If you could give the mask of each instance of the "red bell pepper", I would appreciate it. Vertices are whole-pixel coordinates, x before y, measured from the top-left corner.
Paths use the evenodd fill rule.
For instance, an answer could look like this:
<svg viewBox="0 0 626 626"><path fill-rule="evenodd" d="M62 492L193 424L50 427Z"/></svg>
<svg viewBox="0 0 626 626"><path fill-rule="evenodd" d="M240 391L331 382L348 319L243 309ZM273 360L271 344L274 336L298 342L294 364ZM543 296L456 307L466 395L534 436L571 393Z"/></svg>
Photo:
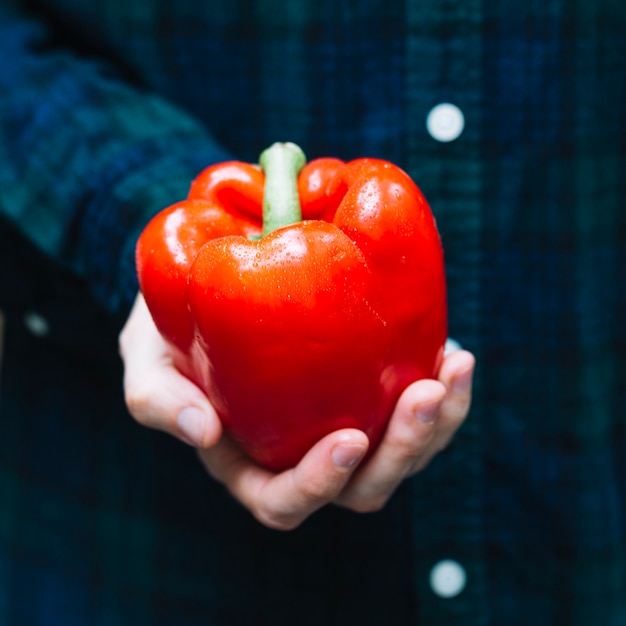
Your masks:
<svg viewBox="0 0 626 626"><path fill-rule="evenodd" d="M446 291L442 248L434 219L423 195L407 174L387 161L361 158L347 163L328 157L305 163L304 154L293 144L274 144L260 156L261 168L241 162L226 162L207 168L193 182L187 199L160 212L148 225L136 245L139 284L157 327L171 347L177 367L205 391L230 435L258 463L277 471L294 465L315 442L334 430L349 427L359 428L369 436L372 450L380 440L399 394L414 380L435 376L441 363L447 331Z"/></svg>

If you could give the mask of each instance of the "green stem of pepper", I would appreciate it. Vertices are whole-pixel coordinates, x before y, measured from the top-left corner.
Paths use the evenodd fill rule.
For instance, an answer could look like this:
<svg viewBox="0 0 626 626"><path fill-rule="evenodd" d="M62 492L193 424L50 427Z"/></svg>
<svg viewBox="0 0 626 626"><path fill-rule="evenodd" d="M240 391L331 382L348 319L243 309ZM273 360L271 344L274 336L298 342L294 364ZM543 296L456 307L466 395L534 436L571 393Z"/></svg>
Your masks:
<svg viewBox="0 0 626 626"><path fill-rule="evenodd" d="M261 237L278 228L302 221L302 215L297 183L298 174L306 163L306 158L303 152L296 144L288 143L275 143L266 149L261 155L259 161L261 168L265 175L264 197L263 204L263 228Z"/></svg>

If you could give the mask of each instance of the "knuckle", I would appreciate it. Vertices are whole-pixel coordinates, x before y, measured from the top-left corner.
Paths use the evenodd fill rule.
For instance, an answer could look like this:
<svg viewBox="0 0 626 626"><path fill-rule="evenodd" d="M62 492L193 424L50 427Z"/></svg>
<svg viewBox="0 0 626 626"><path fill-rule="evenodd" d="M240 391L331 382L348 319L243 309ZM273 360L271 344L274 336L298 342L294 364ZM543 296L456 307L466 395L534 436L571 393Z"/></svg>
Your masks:
<svg viewBox="0 0 626 626"><path fill-rule="evenodd" d="M464 423L467 415L467 411L451 411L445 413L442 417L441 426L435 438L434 438L439 448L444 447L451 441Z"/></svg>
<svg viewBox="0 0 626 626"><path fill-rule="evenodd" d="M321 481L313 481L309 480L302 483L299 487L300 494L303 501L310 504L316 503L321 501L325 501L329 499L327 485Z"/></svg>
<svg viewBox="0 0 626 626"><path fill-rule="evenodd" d="M469 413L471 405L471 397L469 394L462 397L453 397L448 399L443 405L443 414L447 422L451 423L457 426L463 422Z"/></svg>
<svg viewBox="0 0 626 626"><path fill-rule="evenodd" d="M387 495L382 496L371 496L367 498L357 500L351 503L348 508L358 513L364 514L368 514L380 512L386 505L389 499Z"/></svg>
<svg viewBox="0 0 626 626"><path fill-rule="evenodd" d="M121 329L118 335L117 342L118 352L122 359L125 360L131 351L133 343L133 333L131 328L128 323Z"/></svg>
<svg viewBox="0 0 626 626"><path fill-rule="evenodd" d="M262 524L270 529L279 531L286 532L296 529L300 525L303 520L296 517L292 514L263 507L254 511L253 512L254 517Z"/></svg>
<svg viewBox="0 0 626 626"><path fill-rule="evenodd" d="M390 441L390 450L392 450L392 456L395 467L408 468L418 463L425 453L432 445L435 434L433 429L428 435L426 439L417 437L411 438L407 436L403 437L397 437Z"/></svg>
<svg viewBox="0 0 626 626"><path fill-rule="evenodd" d="M301 507L309 510L314 509L329 502L335 498L347 480L347 476L333 470L320 472L317 467L312 472L311 465L305 466L298 466L292 474L292 487Z"/></svg>
<svg viewBox="0 0 626 626"><path fill-rule="evenodd" d="M142 425L146 425L149 420L151 402L151 398L146 390L138 389L126 390L124 396L126 405L131 415L136 421Z"/></svg>
<svg viewBox="0 0 626 626"><path fill-rule="evenodd" d="M397 429L391 432L389 442L399 454L409 457L417 455L429 445L436 436L441 427L441 419L436 419L429 423L416 422Z"/></svg>
<svg viewBox="0 0 626 626"><path fill-rule="evenodd" d="M118 348L119 354L123 357L125 353L125 348L127 344L127 336L128 332L127 328L123 328L118 337Z"/></svg>
<svg viewBox="0 0 626 626"><path fill-rule="evenodd" d="M406 472L410 468L420 463L425 455L425 449L422 448L418 449L403 448L396 451L395 464L400 468L405 468Z"/></svg>

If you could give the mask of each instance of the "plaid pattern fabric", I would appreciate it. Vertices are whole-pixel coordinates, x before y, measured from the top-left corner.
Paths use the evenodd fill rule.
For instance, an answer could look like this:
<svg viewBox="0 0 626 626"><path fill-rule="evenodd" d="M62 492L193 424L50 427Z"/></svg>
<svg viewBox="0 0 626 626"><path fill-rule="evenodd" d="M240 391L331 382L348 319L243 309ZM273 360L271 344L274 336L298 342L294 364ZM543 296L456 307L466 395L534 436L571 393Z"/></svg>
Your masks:
<svg viewBox="0 0 626 626"><path fill-rule="evenodd" d="M6 346L0 400L0 624L126 625L410 624L623 626L626 622L626 258L626 6L623 1L505 0L232 1L42 0L32 13L7 0L0 5L0 305L6 312ZM450 333L479 357L472 414L452 445L419 476L405 484L384 511L367 517L328 507L291 534L264 530L201 471L192 452L181 444L135 425L124 410L115 336L136 290L132 252L136 235L150 215L184 194L189 181L202 167L231 155L252 161L267 144L282 139L298 142L309 156L383 157L403 166L423 189L435 212L445 246L449 279ZM464 133L452 143L435 142L424 125L429 110L441 101L457 104L466 116ZM433 566L447 557L460 563L468 576L464 590L452 599L435 595L428 580ZM23 322L29 311L43 316L51 330L44 338L33 335Z"/></svg>

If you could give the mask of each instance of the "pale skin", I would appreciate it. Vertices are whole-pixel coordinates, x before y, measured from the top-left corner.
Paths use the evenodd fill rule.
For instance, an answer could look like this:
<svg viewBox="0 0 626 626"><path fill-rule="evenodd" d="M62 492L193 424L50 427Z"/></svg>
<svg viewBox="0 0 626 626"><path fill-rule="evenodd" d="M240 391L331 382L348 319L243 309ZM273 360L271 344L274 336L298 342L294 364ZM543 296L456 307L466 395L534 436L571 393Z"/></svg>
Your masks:
<svg viewBox="0 0 626 626"><path fill-rule="evenodd" d="M277 530L293 530L317 510L331 503L362 513L380 510L403 481L424 469L435 455L447 446L469 413L475 358L470 352L458 349L445 357L436 380L421 380L410 385L399 398L383 440L371 457L361 464L369 443L366 435L357 429L344 429L330 434L313 446L296 467L277 474L270 472L251 461L224 433L215 411L202 391L175 369L166 344L155 327L142 296L138 296L120 337L120 351L125 367L124 383L126 403L132 416L142 425L164 431L197 449L200 460L210 475L223 484L262 524Z"/></svg>

